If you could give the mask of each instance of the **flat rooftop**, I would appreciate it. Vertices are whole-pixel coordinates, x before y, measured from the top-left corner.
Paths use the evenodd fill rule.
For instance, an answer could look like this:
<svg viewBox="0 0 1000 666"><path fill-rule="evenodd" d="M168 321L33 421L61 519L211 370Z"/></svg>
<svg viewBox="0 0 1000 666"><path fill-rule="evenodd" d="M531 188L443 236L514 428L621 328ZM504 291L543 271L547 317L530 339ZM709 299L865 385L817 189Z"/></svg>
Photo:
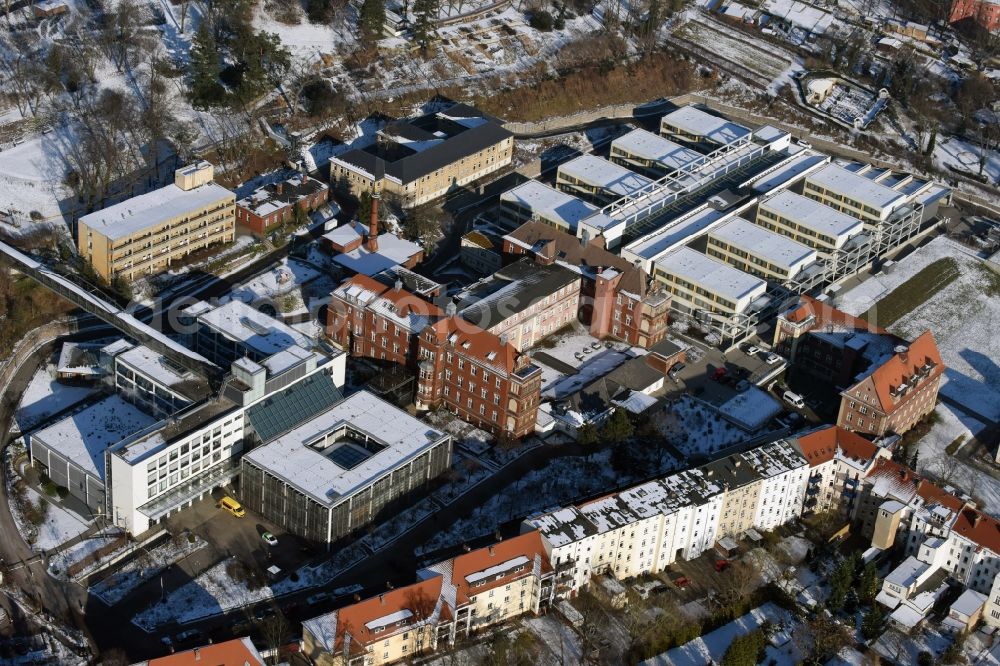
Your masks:
<svg viewBox="0 0 1000 666"><path fill-rule="evenodd" d="M105 450L134 434L156 423L156 419L143 412L117 395L111 395L85 408L30 436L32 440L36 439L89 473L103 480L105 475L104 455Z"/></svg>
<svg viewBox="0 0 1000 666"><path fill-rule="evenodd" d="M675 127L691 135L703 137L708 140L718 144L725 145L745 137L752 133L749 129L720 117L711 114L692 106L685 106L665 115L661 122L661 127L665 124Z"/></svg>
<svg viewBox="0 0 1000 666"><path fill-rule="evenodd" d="M775 170L754 178L749 185L756 193L766 194L795 180L814 169L827 162L828 158L810 151L803 151Z"/></svg>
<svg viewBox="0 0 1000 666"><path fill-rule="evenodd" d="M598 208L576 197L534 180L530 180L502 194L501 201L515 203L529 210L533 213L548 219L562 221L575 231L577 224L580 220L599 212Z"/></svg>
<svg viewBox="0 0 1000 666"><path fill-rule="evenodd" d="M109 207L81 217L79 221L110 239L115 240L131 236L142 230L158 226L169 220L183 215L192 210L208 207L214 203L226 200L235 201L235 194L213 182L188 190L184 190L172 184L144 194L136 196Z"/></svg>
<svg viewBox="0 0 1000 666"><path fill-rule="evenodd" d="M618 196L625 196L643 188L652 183L650 179L635 173L626 168L599 157L587 154L573 159L559 166L558 171L559 176L568 176L587 184L607 190Z"/></svg>
<svg viewBox="0 0 1000 666"><path fill-rule="evenodd" d="M654 260L665 252L677 245L693 238L726 215L726 211L720 211L706 205L701 209L676 219L651 234L632 243L626 248L632 253L644 259Z"/></svg>
<svg viewBox="0 0 1000 666"><path fill-rule="evenodd" d="M764 293L766 287L766 282L695 250L687 247L680 247L655 262L656 267L663 271L692 283L722 297L735 301L752 295Z"/></svg>
<svg viewBox="0 0 1000 666"><path fill-rule="evenodd" d="M115 359L126 364L136 371L140 372L161 384L192 400L206 397L211 392L207 379L198 375L175 363L163 355L156 352L143 345L137 345L126 351L117 355Z"/></svg>
<svg viewBox="0 0 1000 666"><path fill-rule="evenodd" d="M862 221L834 209L808 197L785 190L781 190L773 196L761 202L760 207L812 230L836 238L851 236L861 232L865 226Z"/></svg>
<svg viewBox="0 0 1000 666"><path fill-rule="evenodd" d="M703 154L683 146L661 136L643 129L636 129L612 141L612 149L618 148L643 159L649 160L670 170L675 170L703 158Z"/></svg>
<svg viewBox="0 0 1000 666"><path fill-rule="evenodd" d="M836 164L829 164L808 176L807 181L876 209L882 209L905 197L905 195L868 178L848 170Z"/></svg>
<svg viewBox="0 0 1000 666"><path fill-rule="evenodd" d="M367 391L359 391L280 437L247 453L244 459L277 476L324 506L332 506L429 449L448 436Z"/></svg>
<svg viewBox="0 0 1000 666"><path fill-rule="evenodd" d="M467 321L487 330L529 308L541 299L580 279L577 273L557 264L541 266L525 258L503 268L486 278L472 285L458 296L458 314Z"/></svg>
<svg viewBox="0 0 1000 666"><path fill-rule="evenodd" d="M816 258L816 251L781 234L771 231L744 219L737 217L723 223L711 231L709 235L728 244L735 246L751 254L787 270L791 270L803 263Z"/></svg>
<svg viewBox="0 0 1000 666"><path fill-rule="evenodd" d="M214 329L229 339L238 341L264 356L270 356L296 345L305 349L311 349L314 345L314 341L304 334L238 300L234 300L215 308L207 310L197 315L200 322Z"/></svg>

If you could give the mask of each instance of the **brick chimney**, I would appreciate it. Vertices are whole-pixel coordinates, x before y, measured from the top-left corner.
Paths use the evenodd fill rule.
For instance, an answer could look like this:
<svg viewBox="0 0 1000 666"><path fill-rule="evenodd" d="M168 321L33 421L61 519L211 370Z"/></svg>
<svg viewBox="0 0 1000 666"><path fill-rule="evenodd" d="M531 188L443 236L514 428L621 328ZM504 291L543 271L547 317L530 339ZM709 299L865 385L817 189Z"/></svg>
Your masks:
<svg viewBox="0 0 1000 666"><path fill-rule="evenodd" d="M366 244L367 249L373 253L378 251L378 211L380 196L379 192L373 192L371 196L371 214L369 224L368 236Z"/></svg>
<svg viewBox="0 0 1000 666"><path fill-rule="evenodd" d="M278 182L275 187L277 195L278 194L279 195L283 194L284 183L282 182Z"/></svg>

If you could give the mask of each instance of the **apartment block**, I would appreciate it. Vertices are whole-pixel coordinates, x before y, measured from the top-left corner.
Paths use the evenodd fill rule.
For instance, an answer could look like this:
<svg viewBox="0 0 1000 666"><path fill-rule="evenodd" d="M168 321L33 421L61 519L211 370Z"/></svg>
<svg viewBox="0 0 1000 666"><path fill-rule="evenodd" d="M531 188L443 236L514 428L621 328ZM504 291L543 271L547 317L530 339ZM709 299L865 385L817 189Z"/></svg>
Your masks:
<svg viewBox="0 0 1000 666"><path fill-rule="evenodd" d="M264 401L248 413L261 443L243 456L241 470L241 498L249 508L298 535L327 545L360 529L428 487L432 481L451 467L452 438L366 391L359 391L326 407L333 392L307 385ZM320 401L324 408L301 419L304 406Z"/></svg>
<svg viewBox="0 0 1000 666"><path fill-rule="evenodd" d="M419 373L416 396L417 410L426 410L442 405L465 420L496 435L523 437L533 432L540 400L541 382L541 369L531 364L528 356L520 353L512 343L454 316L450 316L427 327L419 338Z"/></svg>
<svg viewBox="0 0 1000 666"><path fill-rule="evenodd" d="M592 335L599 338L608 336L649 349L664 339L667 330L670 299L665 290L652 283L645 271L604 248L600 238L586 242L539 222L528 222L504 237L504 257L510 259L531 256L536 263L546 265L557 264L580 275L582 280L579 315L583 322L589 324Z"/></svg>
<svg viewBox="0 0 1000 666"><path fill-rule="evenodd" d="M576 321L580 306L581 278L578 273L558 264L540 265L524 258L501 269L490 276L475 283L456 295L458 315L470 323L498 336L502 336L518 350L524 351L552 333Z"/></svg>
<svg viewBox="0 0 1000 666"><path fill-rule="evenodd" d="M630 170L652 179L657 179L695 163L704 158L702 154L644 129L635 129L613 140L611 144L609 160Z"/></svg>
<svg viewBox="0 0 1000 666"><path fill-rule="evenodd" d="M92 264L98 275L109 281L118 278L128 281L161 272L191 253L218 244L232 242L235 232L235 194L213 182L214 167L206 161L177 170L172 184L81 217L77 224L77 247L81 257Z"/></svg>
<svg viewBox="0 0 1000 666"><path fill-rule="evenodd" d="M830 164L807 176L804 182L803 191L804 195L871 225L877 225L888 219L891 213L906 203L908 198L904 193L836 164Z"/></svg>
<svg viewBox="0 0 1000 666"><path fill-rule="evenodd" d="M329 188L327 184L303 174L296 173L278 182L266 184L254 190L246 196L236 201L236 222L246 227L258 235L266 234L268 230L294 220L297 209L302 213L311 212L327 202L329 198Z"/></svg>
<svg viewBox="0 0 1000 666"><path fill-rule="evenodd" d="M400 280L391 288L372 278L362 275L356 275L344 282L333 291L327 311L326 334L351 355L404 366L415 369L418 356L418 337L425 328L444 316L444 312L436 306L404 289Z"/></svg>
<svg viewBox="0 0 1000 666"><path fill-rule="evenodd" d="M721 260L739 270L772 282L788 285L810 281L810 277L822 275L822 267L817 265L818 255L815 250L778 233L766 229L741 218L737 217L714 228L707 236L706 254Z"/></svg>
<svg viewBox="0 0 1000 666"><path fill-rule="evenodd" d="M1000 3L996 0L953 0L949 15L949 22L953 24L971 22L977 24L983 29L992 33L1000 32Z"/></svg>
<svg viewBox="0 0 1000 666"><path fill-rule="evenodd" d="M733 143L750 135L751 131L747 128L699 109L693 106L685 106L667 114L661 119L660 134L666 138L702 146L708 150Z"/></svg>
<svg viewBox="0 0 1000 666"><path fill-rule="evenodd" d="M862 479L868 475L878 459L889 459L890 450L878 446L861 436L836 426L825 426L795 438L794 442L809 463L809 476L804 504L804 513L821 513L834 510L846 517L854 515Z"/></svg>
<svg viewBox="0 0 1000 666"><path fill-rule="evenodd" d="M597 205L605 205L649 187L653 181L619 165L591 154L585 154L559 165L556 178L556 187L564 192L578 196Z"/></svg>
<svg viewBox="0 0 1000 666"><path fill-rule="evenodd" d="M405 207L417 206L438 199L452 189L469 183L505 167L511 163L514 136L498 120L464 104L456 104L447 109L411 119L391 122L379 131L375 143L367 148L351 150L330 159L330 182L336 186L345 187L358 197L365 192L377 192L397 197Z"/></svg>
<svg viewBox="0 0 1000 666"><path fill-rule="evenodd" d="M889 433L903 434L934 409L945 367L931 332L927 331L910 343L897 346L888 358L872 364L865 373L856 378L855 383L841 393L842 398L837 424L846 429L878 437Z"/></svg>
<svg viewBox="0 0 1000 666"><path fill-rule="evenodd" d="M418 582L389 591L303 622L303 651L317 666L380 666L425 655L455 644L459 640L527 613L538 614L549 608L553 601L554 573L537 532L529 532L433 565L418 572Z"/></svg>

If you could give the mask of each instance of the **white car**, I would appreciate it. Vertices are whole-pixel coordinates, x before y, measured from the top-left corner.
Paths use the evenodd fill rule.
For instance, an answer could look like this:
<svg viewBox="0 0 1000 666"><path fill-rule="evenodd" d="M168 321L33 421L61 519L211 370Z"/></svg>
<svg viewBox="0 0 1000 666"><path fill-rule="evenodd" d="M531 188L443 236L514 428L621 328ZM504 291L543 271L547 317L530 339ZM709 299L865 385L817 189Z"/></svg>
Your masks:
<svg viewBox="0 0 1000 666"><path fill-rule="evenodd" d="M756 345L750 345L745 348L745 353L750 356L754 356L758 354L760 350Z"/></svg>
<svg viewBox="0 0 1000 666"><path fill-rule="evenodd" d="M773 365L779 363L783 358L777 354L772 352L767 355L765 360L768 365Z"/></svg>

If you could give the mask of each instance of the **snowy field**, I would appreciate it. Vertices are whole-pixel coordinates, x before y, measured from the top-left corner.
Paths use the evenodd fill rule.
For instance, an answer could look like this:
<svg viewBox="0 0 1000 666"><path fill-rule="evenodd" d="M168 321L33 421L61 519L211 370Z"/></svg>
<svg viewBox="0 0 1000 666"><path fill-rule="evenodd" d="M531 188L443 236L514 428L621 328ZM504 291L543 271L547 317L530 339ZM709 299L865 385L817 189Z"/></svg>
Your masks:
<svg viewBox="0 0 1000 666"><path fill-rule="evenodd" d="M49 560L49 570L53 575L65 578L67 569L72 565L81 561L119 538L121 533L114 527L98 535L94 535L60 552Z"/></svg>
<svg viewBox="0 0 1000 666"><path fill-rule="evenodd" d="M545 666L572 666L583 663L583 649L580 637L573 629L561 621L556 613L539 617L533 617L524 621L523 625L538 637L547 650L547 654L541 655L540 663Z"/></svg>
<svg viewBox="0 0 1000 666"><path fill-rule="evenodd" d="M22 433L40 424L50 416L66 409L82 401L96 392L93 388L63 385L56 380L56 370L54 365L46 364L37 371L23 394L15 415L16 424Z"/></svg>
<svg viewBox="0 0 1000 666"><path fill-rule="evenodd" d="M37 528L24 523L22 519L18 520L22 535L27 537L34 535L32 546L36 552L52 550L87 530L91 526L81 518L56 504L49 502L45 520ZM36 504L42 499L40 494L30 488L26 491L28 499Z"/></svg>
<svg viewBox="0 0 1000 666"><path fill-rule="evenodd" d="M928 329L932 331L947 368L941 393L967 406L971 412L1000 420L1000 366L996 363L1000 356L1000 338L993 333L1000 328L1000 298L987 292L991 282L995 284L997 280L971 251L945 237L938 237L902 261L891 274L873 276L836 299L835 306L853 315L862 315L880 299L932 262L945 257L956 259L961 276L888 328L906 339L912 339Z"/></svg>
<svg viewBox="0 0 1000 666"><path fill-rule="evenodd" d="M90 591L107 605L114 605L127 596L144 582L156 576L168 567L207 545L205 541L196 538L193 543L184 538L176 541L171 539L162 545L152 549L131 560L113 574L91 587Z"/></svg>
<svg viewBox="0 0 1000 666"><path fill-rule="evenodd" d="M983 149L978 146L954 137L948 137L937 142L933 154L933 159L937 166L946 170L950 167L958 171L968 173L978 177L980 173L980 164L983 159ZM1000 184L1000 153L995 150L987 150L982 174L988 177L991 184Z"/></svg>
<svg viewBox="0 0 1000 666"><path fill-rule="evenodd" d="M642 662L642 666L701 666L712 663L721 663L725 651L736 637L748 634L758 628L765 622L771 622L776 628L789 628L795 625L795 620L791 613L771 603L766 603L735 620L705 635L651 659ZM798 664L801 659L794 648L794 640L779 648L769 644L764 662L781 666Z"/></svg>
<svg viewBox="0 0 1000 666"><path fill-rule="evenodd" d="M664 412L657 417L657 425L668 442L686 456L709 455L741 441L746 438L746 432L722 418L712 407L686 394L664 408Z"/></svg>

